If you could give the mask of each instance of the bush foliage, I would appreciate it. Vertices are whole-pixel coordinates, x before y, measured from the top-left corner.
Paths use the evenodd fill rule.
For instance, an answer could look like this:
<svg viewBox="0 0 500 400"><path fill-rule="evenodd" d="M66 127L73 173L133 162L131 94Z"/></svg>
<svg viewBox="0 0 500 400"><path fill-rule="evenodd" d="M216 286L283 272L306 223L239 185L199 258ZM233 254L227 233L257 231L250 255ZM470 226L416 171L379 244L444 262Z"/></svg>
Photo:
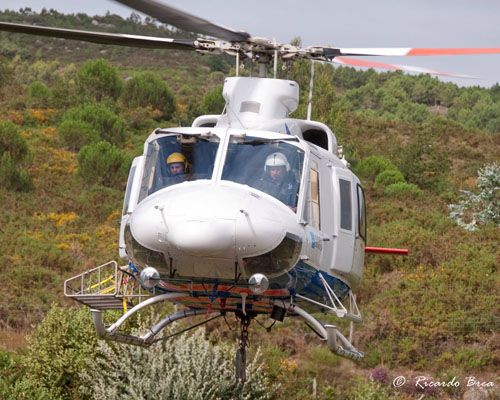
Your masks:
<svg viewBox="0 0 500 400"><path fill-rule="evenodd" d="M115 100L120 96L123 84L121 79L115 67L111 66L108 61L101 59L87 61L77 72L75 80L78 92L83 99L99 102L107 98Z"/></svg>
<svg viewBox="0 0 500 400"><path fill-rule="evenodd" d="M52 104L52 90L50 89L44 84L38 81L36 81L30 85L28 89L29 99L29 103L32 108L49 108Z"/></svg>
<svg viewBox="0 0 500 400"><path fill-rule="evenodd" d="M416 198L422 195L422 190L417 186L413 184L409 184L405 182L400 182L392 184L387 186L384 192L385 195L391 197L401 197Z"/></svg>
<svg viewBox="0 0 500 400"><path fill-rule="evenodd" d="M12 158L9 152L4 152L0 160L0 187L4 187L8 190L23 191L29 191L33 189L33 183L27 171L19 169L18 165Z"/></svg>
<svg viewBox="0 0 500 400"><path fill-rule="evenodd" d="M0 155L5 154L3 153L8 152L13 160L17 162L22 162L28 154L28 146L25 139L21 136L19 128L16 125L9 121L0 121Z"/></svg>
<svg viewBox="0 0 500 400"><path fill-rule="evenodd" d="M377 175L385 171L392 170L397 171L397 167L392 163L392 161L382 156L370 156L361 160L356 166L354 171L359 177L373 180Z"/></svg>
<svg viewBox="0 0 500 400"><path fill-rule="evenodd" d="M102 104L86 104L71 109L64 114L63 121L59 126L64 143L71 148L78 148L82 145L94 142L96 139L106 141L115 145L122 145L125 140L125 123L123 119L106 106ZM70 128L76 128L73 133ZM81 131L83 136L78 135Z"/></svg>
<svg viewBox="0 0 500 400"><path fill-rule="evenodd" d="M222 95L222 86L218 86L218 87L208 92L203 98L200 104L200 109L199 107L200 114L221 114L225 106L225 101Z"/></svg>
<svg viewBox="0 0 500 400"><path fill-rule="evenodd" d="M405 183L405 180L403 175L399 170L395 170L391 169L392 170L387 170L383 171L376 176L375 181L375 186L387 186L398 183Z"/></svg>
<svg viewBox="0 0 500 400"><path fill-rule="evenodd" d="M26 170L21 168L28 155L28 146L25 140L21 135L17 126L8 121L0 121L0 186L8 190L23 191L30 191L33 187L33 183L31 178Z"/></svg>
<svg viewBox="0 0 500 400"><path fill-rule="evenodd" d="M258 352L247 360L247 381L243 388L234 380L234 356L237 346L220 343L215 347L205 337L205 329L199 329L191 335L184 335L169 341L164 341L150 348L123 345L113 346L103 341L99 343L98 351L103 355L99 358L89 359L87 368L83 369L80 378L83 384L80 389L92 398L113 399L165 399L178 400L191 399L195 400L226 399L271 399L275 391L266 374L265 367ZM142 333L148 329L149 324L142 324L137 331ZM167 329L167 334L172 333L174 329Z"/></svg>
<svg viewBox="0 0 500 400"><path fill-rule="evenodd" d="M80 379L79 375L86 366L87 360L95 358L97 354L96 348L97 341L88 309L82 307L77 309L68 309L54 305L41 324L39 324L28 338L28 346L20 361L24 371L23 376L16 382L8 399L73 399L80 385Z"/></svg>
<svg viewBox="0 0 500 400"><path fill-rule="evenodd" d="M84 146L89 144L98 142L101 138L99 134L90 123L81 120L65 119L58 127L59 134L65 146L72 151L78 151Z"/></svg>
<svg viewBox="0 0 500 400"><path fill-rule="evenodd" d="M500 225L500 162L496 162L487 165L479 170L476 182L478 189L477 193L466 191L461 191L461 199L458 204L453 204L449 206L450 214L450 218L456 222L459 226L471 231L477 230L479 226L491 223Z"/></svg>
<svg viewBox="0 0 500 400"><path fill-rule="evenodd" d="M172 91L162 79L157 75L151 72L143 72L135 75L126 82L123 92L122 101L129 108L142 108L150 106L154 109L161 110L163 118L167 120L171 118L176 110L176 102L175 97Z"/></svg>
<svg viewBox="0 0 500 400"><path fill-rule="evenodd" d="M88 184L99 184L110 187L121 188L126 184L126 180L131 162L131 157L116 147L107 142L102 141L97 143L88 145L82 148L78 154L78 167L77 174L83 178Z"/></svg>

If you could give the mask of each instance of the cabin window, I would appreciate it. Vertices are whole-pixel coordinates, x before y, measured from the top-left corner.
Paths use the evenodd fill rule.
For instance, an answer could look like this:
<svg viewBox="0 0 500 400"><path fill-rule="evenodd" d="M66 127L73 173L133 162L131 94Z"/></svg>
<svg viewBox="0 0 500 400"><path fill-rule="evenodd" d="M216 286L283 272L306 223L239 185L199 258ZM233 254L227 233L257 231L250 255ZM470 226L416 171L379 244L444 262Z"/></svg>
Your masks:
<svg viewBox="0 0 500 400"><path fill-rule="evenodd" d="M358 228L359 234L366 243L367 234L367 230L366 209L364 191L362 187L358 183L357 188L358 211Z"/></svg>
<svg viewBox="0 0 500 400"><path fill-rule="evenodd" d="M304 218L310 225L316 229L320 230L321 223L320 222L320 196L319 179L318 166L315 161L311 161L311 167L309 175L309 183L307 197L307 203L304 211L305 213Z"/></svg>
<svg viewBox="0 0 500 400"><path fill-rule="evenodd" d="M137 166L135 164L131 169L129 174L124 201L122 215L124 215L128 212L131 193L132 188L134 180L134 178Z"/></svg>
<svg viewBox="0 0 500 400"><path fill-rule="evenodd" d="M249 186L274 197L296 212L298 194L304 159L304 151L299 147L284 140L245 136L231 136L221 179Z"/></svg>
<svg viewBox="0 0 500 400"><path fill-rule="evenodd" d="M204 135L175 134L157 139L148 144L145 162L144 172L141 184L141 191L139 197L139 201L151 194L163 188L188 181L202 180L205 179L210 180L212 177L216 155L220 140L218 136L212 134Z"/></svg>
<svg viewBox="0 0 500 400"><path fill-rule="evenodd" d="M341 211L340 220L341 228L347 230L352 230L352 220L351 183L349 180L339 179L340 197L340 203Z"/></svg>

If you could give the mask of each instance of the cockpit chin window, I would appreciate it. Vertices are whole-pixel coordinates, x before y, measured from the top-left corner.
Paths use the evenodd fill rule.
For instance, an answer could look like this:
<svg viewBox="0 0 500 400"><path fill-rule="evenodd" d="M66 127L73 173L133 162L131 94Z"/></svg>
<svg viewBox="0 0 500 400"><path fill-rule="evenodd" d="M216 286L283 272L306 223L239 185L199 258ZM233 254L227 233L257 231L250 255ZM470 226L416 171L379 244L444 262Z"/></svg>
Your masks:
<svg viewBox="0 0 500 400"><path fill-rule="evenodd" d="M166 187L187 181L191 181L205 179L210 180L212 177L216 155L220 141L219 137L215 135L191 135L173 134L153 141L148 144L144 171L139 198L140 201L155 192Z"/></svg>
<svg viewBox="0 0 500 400"><path fill-rule="evenodd" d="M255 137L244 137L232 136L229 145L221 179L244 184L273 196L294 211L296 211L299 187L304 160L304 151L297 146L281 139L270 139Z"/></svg>

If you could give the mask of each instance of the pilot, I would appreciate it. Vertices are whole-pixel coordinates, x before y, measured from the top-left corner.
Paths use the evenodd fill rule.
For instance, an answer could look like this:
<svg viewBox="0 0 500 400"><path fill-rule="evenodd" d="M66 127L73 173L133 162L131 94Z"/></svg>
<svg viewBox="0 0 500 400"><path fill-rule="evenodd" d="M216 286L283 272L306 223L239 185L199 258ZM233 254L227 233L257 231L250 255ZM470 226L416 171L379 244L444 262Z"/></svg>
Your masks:
<svg viewBox="0 0 500 400"><path fill-rule="evenodd" d="M168 175L167 186L183 182L187 180L188 162L185 156L180 153L176 152L169 155L166 161L168 171Z"/></svg>
<svg viewBox="0 0 500 400"><path fill-rule="evenodd" d="M266 159L264 167L265 175L256 183L256 188L276 198L285 204L294 211L296 211L296 207L298 184L297 180L296 180L286 156L282 153L276 152L269 155Z"/></svg>

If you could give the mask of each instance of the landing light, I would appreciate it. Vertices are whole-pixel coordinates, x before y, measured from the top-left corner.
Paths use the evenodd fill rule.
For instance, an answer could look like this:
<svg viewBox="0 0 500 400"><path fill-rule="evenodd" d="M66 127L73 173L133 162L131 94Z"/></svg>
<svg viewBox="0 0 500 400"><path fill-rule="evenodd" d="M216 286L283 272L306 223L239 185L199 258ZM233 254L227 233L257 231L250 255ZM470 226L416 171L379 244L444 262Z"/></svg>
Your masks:
<svg viewBox="0 0 500 400"><path fill-rule="evenodd" d="M155 268L151 267L148 267L141 271L139 278L141 281L144 287L150 289L154 288L159 282L160 278L160 274L159 273Z"/></svg>
<svg viewBox="0 0 500 400"><path fill-rule="evenodd" d="M268 278L264 275L260 273L255 273L257 274L252 275L249 280L249 286L252 291L256 294L261 294L265 292L268 288L269 286L269 282Z"/></svg>

